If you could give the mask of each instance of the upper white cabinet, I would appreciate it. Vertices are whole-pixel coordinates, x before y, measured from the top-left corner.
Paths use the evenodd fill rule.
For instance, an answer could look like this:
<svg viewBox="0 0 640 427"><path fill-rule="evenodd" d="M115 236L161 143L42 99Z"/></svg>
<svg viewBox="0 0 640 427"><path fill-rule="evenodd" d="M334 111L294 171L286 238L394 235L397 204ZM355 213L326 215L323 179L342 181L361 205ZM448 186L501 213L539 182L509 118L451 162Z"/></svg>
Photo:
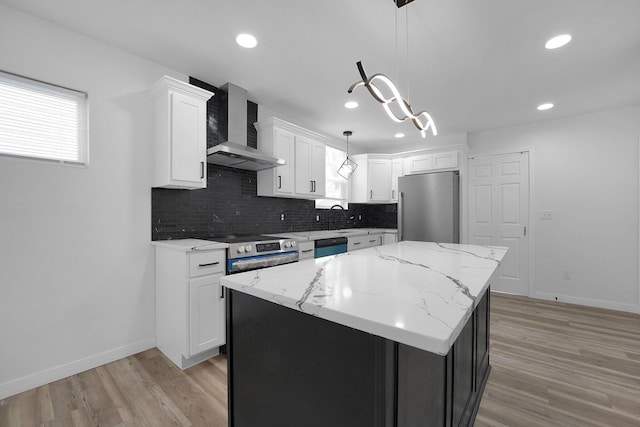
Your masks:
<svg viewBox="0 0 640 427"><path fill-rule="evenodd" d="M167 76L163 76L151 89L155 105L155 166L154 187L181 189L191 189L206 188L206 132L207 128L206 103L215 94Z"/></svg>
<svg viewBox="0 0 640 427"><path fill-rule="evenodd" d="M284 166L258 171L257 176L257 194L261 196L303 198L308 199L325 197L325 178L326 146L324 142L327 138L321 135L295 125L276 118L270 118L254 124L258 132L258 149L264 152L283 159L287 162Z"/></svg>
<svg viewBox="0 0 640 427"><path fill-rule="evenodd" d="M258 134L258 146L260 150L273 156L285 160L285 165L279 166L274 168L261 170L257 172L257 195L272 196L292 197L294 192L294 174L295 136L291 131L264 123L255 123Z"/></svg>
<svg viewBox="0 0 640 427"><path fill-rule="evenodd" d="M398 178L403 176L403 159L393 159L391 162L391 199L394 203L398 201Z"/></svg>
<svg viewBox="0 0 640 427"><path fill-rule="evenodd" d="M358 164L358 166L350 179L351 189L349 196L350 203L391 203L391 174L392 164L390 159L368 154L360 154L358 155L352 155L351 159Z"/></svg>
<svg viewBox="0 0 640 427"><path fill-rule="evenodd" d="M437 170L454 169L458 169L458 151L453 152L447 152L431 154L420 155L409 157L404 159L404 174L411 174L422 173Z"/></svg>
<svg viewBox="0 0 640 427"><path fill-rule="evenodd" d="M295 191L297 195L307 196L311 198L323 197L325 195L326 145L308 138L297 136L295 143Z"/></svg>

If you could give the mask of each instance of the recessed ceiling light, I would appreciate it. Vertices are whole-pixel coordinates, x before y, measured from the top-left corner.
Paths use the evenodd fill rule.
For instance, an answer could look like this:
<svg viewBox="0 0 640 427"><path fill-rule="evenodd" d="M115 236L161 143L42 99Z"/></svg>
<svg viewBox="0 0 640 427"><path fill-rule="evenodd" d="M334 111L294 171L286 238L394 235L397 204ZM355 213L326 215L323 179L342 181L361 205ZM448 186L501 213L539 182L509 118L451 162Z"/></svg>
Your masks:
<svg viewBox="0 0 640 427"><path fill-rule="evenodd" d="M396 138L401 138L405 137L405 134L403 133L397 133L393 136Z"/></svg>
<svg viewBox="0 0 640 427"><path fill-rule="evenodd" d="M567 44L571 41L571 35L567 34L562 34L564 35L559 35L554 37L550 39L546 42L545 47L547 49L556 49L563 46Z"/></svg>
<svg viewBox="0 0 640 427"><path fill-rule="evenodd" d="M239 34L236 38L236 42L242 47L247 48L254 48L257 44L257 39L252 35L244 33L241 33L243 34Z"/></svg>
<svg viewBox="0 0 640 427"><path fill-rule="evenodd" d="M357 102L353 101L348 101L350 102L346 102L344 106L348 109L354 109L358 107L360 105Z"/></svg>
<svg viewBox="0 0 640 427"><path fill-rule="evenodd" d="M537 108L537 110L541 111L548 110L554 107L554 104L552 103L546 103L539 105Z"/></svg>

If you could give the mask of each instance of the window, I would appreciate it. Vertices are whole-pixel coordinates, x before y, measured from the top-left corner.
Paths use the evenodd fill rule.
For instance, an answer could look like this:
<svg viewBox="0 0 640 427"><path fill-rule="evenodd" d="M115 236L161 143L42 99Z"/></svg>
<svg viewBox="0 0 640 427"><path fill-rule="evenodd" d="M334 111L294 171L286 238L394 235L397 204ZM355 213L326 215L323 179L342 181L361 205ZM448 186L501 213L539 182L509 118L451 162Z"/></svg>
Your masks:
<svg viewBox="0 0 640 427"><path fill-rule="evenodd" d="M348 181L336 173L346 158L346 152L327 145L326 150L326 199L316 199L315 208L330 208L332 205L339 204L345 208L348 208Z"/></svg>
<svg viewBox="0 0 640 427"><path fill-rule="evenodd" d="M0 72L0 155L55 161L60 163L86 165L88 161L87 112L87 97L86 93L76 91L10 74Z"/></svg>

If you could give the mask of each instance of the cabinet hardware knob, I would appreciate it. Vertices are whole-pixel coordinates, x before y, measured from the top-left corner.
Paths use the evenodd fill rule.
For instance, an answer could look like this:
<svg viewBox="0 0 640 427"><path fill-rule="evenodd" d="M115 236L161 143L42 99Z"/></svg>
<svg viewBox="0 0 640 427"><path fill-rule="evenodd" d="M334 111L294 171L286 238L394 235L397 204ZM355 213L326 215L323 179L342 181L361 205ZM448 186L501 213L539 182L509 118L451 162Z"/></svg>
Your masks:
<svg viewBox="0 0 640 427"><path fill-rule="evenodd" d="M205 175L204 166L204 162L200 162L201 164L201 179L204 179L204 173Z"/></svg>
<svg viewBox="0 0 640 427"><path fill-rule="evenodd" d="M223 286L221 286L221 290L220 299L224 299L225 295L225 287Z"/></svg>
<svg viewBox="0 0 640 427"><path fill-rule="evenodd" d="M278 175L278 187L279 189L282 188L282 176L280 175Z"/></svg>

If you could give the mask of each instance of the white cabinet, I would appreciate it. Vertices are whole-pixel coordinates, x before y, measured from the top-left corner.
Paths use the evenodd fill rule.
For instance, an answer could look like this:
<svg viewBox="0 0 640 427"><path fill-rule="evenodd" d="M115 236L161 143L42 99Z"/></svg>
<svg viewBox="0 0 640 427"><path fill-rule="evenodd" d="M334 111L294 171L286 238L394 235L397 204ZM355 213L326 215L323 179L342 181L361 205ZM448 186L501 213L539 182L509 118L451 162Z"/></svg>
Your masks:
<svg viewBox="0 0 640 427"><path fill-rule="evenodd" d="M391 199L394 203L398 201L398 178L403 176L403 159L393 159L391 162Z"/></svg>
<svg viewBox="0 0 640 427"><path fill-rule="evenodd" d="M289 197L293 196L294 190L294 175L295 135L290 131L270 125L256 123L256 127L258 134L258 146L260 150L273 156L285 160L286 164L274 168L261 170L257 172L257 194L264 196L278 196Z"/></svg>
<svg viewBox="0 0 640 427"><path fill-rule="evenodd" d="M206 106L208 99L212 97L213 93L180 81L164 75L151 89L155 105L155 162L154 187L181 189L206 188L206 133L207 129Z"/></svg>
<svg viewBox="0 0 640 427"><path fill-rule="evenodd" d="M454 152L447 152L414 156L404 159L404 174L412 174L421 173L438 170L455 169L458 167L458 151Z"/></svg>
<svg viewBox="0 0 640 427"><path fill-rule="evenodd" d="M180 368L184 369L217 354L221 345L225 344L225 296L219 280L225 274L226 249L202 251L192 251L176 250L161 246L156 246L156 325L157 347Z"/></svg>
<svg viewBox="0 0 640 427"><path fill-rule="evenodd" d="M385 231L383 235L383 245L395 243L397 242L397 231L393 232Z"/></svg>
<svg viewBox="0 0 640 427"><path fill-rule="evenodd" d="M351 156L352 160L356 162L358 166L350 179L351 189L349 196L349 201L353 203L391 203L391 159L385 158L373 157L367 154Z"/></svg>
<svg viewBox="0 0 640 427"><path fill-rule="evenodd" d="M299 254L299 260L301 261L306 259L310 259L314 258L315 243L312 239L308 241L304 241L298 242Z"/></svg>
<svg viewBox="0 0 640 427"><path fill-rule="evenodd" d="M371 234L364 235L358 236L349 236L347 243L347 251L350 252L356 250L363 249L375 246L381 246L383 241L381 233L373 233Z"/></svg>
<svg viewBox="0 0 640 427"><path fill-rule="evenodd" d="M326 145L302 136L297 136L295 143L295 193L300 196L307 196L310 198L320 198L325 196Z"/></svg>
<svg viewBox="0 0 640 427"><path fill-rule="evenodd" d="M325 197L326 144L322 141L327 139L326 137L295 125L276 118L270 118L254 124L258 132L258 148L262 151L285 160L287 164L276 168L257 171L257 195L262 196L300 198L309 199Z"/></svg>

